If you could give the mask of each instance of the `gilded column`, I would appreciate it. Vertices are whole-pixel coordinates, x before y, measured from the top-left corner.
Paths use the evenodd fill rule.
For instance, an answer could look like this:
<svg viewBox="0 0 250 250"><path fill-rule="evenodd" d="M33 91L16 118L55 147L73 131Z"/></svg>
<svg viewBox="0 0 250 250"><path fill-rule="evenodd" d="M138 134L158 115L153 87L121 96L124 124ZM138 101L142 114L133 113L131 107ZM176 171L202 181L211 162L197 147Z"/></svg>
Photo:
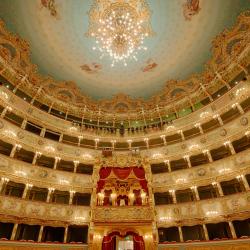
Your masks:
<svg viewBox="0 0 250 250"><path fill-rule="evenodd" d="M48 190L49 190L47 195L46 202L50 202L51 198L51 194L53 193L55 189L53 188L48 188Z"/></svg>
<svg viewBox="0 0 250 250"><path fill-rule="evenodd" d="M180 242L184 242L182 229L181 226L178 226L178 229L180 238Z"/></svg>
<svg viewBox="0 0 250 250"><path fill-rule="evenodd" d="M164 162L166 166L167 165L168 169L168 173L169 172L173 171L171 169L171 165L169 160L165 160Z"/></svg>
<svg viewBox="0 0 250 250"><path fill-rule="evenodd" d="M222 196L220 197L224 196L224 194L221 186L219 182L213 182L212 185L217 189L219 196Z"/></svg>
<svg viewBox="0 0 250 250"><path fill-rule="evenodd" d="M35 165L37 161L37 159L41 156L41 152L36 152L32 161L32 165Z"/></svg>
<svg viewBox="0 0 250 250"><path fill-rule="evenodd" d="M15 223L13 228L10 240L15 240L17 230L18 226L18 225L19 224Z"/></svg>
<svg viewBox="0 0 250 250"><path fill-rule="evenodd" d="M79 161L73 161L74 163L74 173L76 173L77 172L77 168L79 164Z"/></svg>
<svg viewBox="0 0 250 250"><path fill-rule="evenodd" d="M22 121L21 128L24 129L25 129L27 124L27 119L25 119Z"/></svg>
<svg viewBox="0 0 250 250"><path fill-rule="evenodd" d="M64 241L62 242L67 243L68 233L68 226L65 227L64 237Z"/></svg>
<svg viewBox="0 0 250 250"><path fill-rule="evenodd" d="M4 177L2 177L0 183L0 193L1 195L4 190L5 186L9 181L9 179Z"/></svg>
<svg viewBox="0 0 250 250"><path fill-rule="evenodd" d="M33 185L28 183L28 184L25 185L25 188L22 195L22 199L26 199L28 192L33 186Z"/></svg>
<svg viewBox="0 0 250 250"><path fill-rule="evenodd" d="M201 225L203 226L203 228L206 242L207 241L209 241L209 236L208 231L206 225L206 224Z"/></svg>
<svg viewBox="0 0 250 250"><path fill-rule="evenodd" d="M232 236L233 239L236 239L237 237L234 226L232 222L232 221L227 222L229 223L229 225Z"/></svg>
<svg viewBox="0 0 250 250"><path fill-rule="evenodd" d="M235 154L236 154L233 144L232 145L231 141L228 141L223 144L228 147L232 155Z"/></svg>
<svg viewBox="0 0 250 250"><path fill-rule="evenodd" d="M178 132L181 136L182 141L186 140L185 139L184 134L182 130L179 130Z"/></svg>
<svg viewBox="0 0 250 250"><path fill-rule="evenodd" d="M204 150L203 153L206 157L207 156L209 162L213 162L213 160L210 150Z"/></svg>
<svg viewBox="0 0 250 250"><path fill-rule="evenodd" d="M73 200L75 192L74 190L70 190L69 204L70 206L73 202Z"/></svg>
<svg viewBox="0 0 250 250"><path fill-rule="evenodd" d="M178 203L177 202L175 191L176 190L169 190L169 193L172 195L173 203L174 204Z"/></svg>
<svg viewBox="0 0 250 250"><path fill-rule="evenodd" d="M219 123L222 127L224 125L223 121L219 114L217 114L213 116L213 118L218 120Z"/></svg>
<svg viewBox="0 0 250 250"><path fill-rule="evenodd" d="M43 231L44 227L42 224L40 227L38 238L38 242L41 242L42 238Z"/></svg>
<svg viewBox="0 0 250 250"><path fill-rule="evenodd" d="M190 159L190 157L191 156L188 155L184 156L184 158L187 163L189 168L193 167L192 166Z"/></svg>

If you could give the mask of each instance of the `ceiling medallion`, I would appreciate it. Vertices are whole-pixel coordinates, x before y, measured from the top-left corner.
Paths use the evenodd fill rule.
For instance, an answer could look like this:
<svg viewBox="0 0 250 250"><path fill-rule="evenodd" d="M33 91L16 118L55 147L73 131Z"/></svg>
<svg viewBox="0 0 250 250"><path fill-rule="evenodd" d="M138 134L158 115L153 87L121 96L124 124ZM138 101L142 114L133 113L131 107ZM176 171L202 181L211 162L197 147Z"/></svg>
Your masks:
<svg viewBox="0 0 250 250"><path fill-rule="evenodd" d="M95 38L96 45L92 49L99 51L101 54L100 58L102 58L106 55L110 57L112 61L112 68L116 63L121 62L127 67L127 61L131 59L137 61L137 53L142 50L148 50L144 43L145 38L153 35L151 24L151 12L147 3L146 0L103 0L105 1L95 0L93 5L89 12L89 28L86 36Z"/></svg>

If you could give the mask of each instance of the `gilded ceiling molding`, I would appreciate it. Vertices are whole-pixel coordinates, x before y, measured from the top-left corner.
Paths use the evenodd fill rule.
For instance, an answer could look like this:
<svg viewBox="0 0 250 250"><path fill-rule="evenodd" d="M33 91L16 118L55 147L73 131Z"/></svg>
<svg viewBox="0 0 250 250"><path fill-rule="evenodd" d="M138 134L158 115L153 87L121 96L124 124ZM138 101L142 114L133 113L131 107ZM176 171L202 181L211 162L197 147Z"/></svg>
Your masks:
<svg viewBox="0 0 250 250"><path fill-rule="evenodd" d="M3 21L0 21L0 54L3 62L5 60L5 65L8 69L10 65L17 73L17 77L24 79L23 90L25 87L28 93L34 93L34 90L42 86L43 90L39 97L44 97L44 93L56 101L60 101L62 106L66 106L70 103L74 106L80 108L87 107L91 110L96 111L100 109L105 112L112 112L116 113L137 111L143 107L146 111L156 107L156 105L165 106L179 100L183 100L184 97L195 98L198 102L201 98L196 96L199 90L202 98L205 94L200 92L200 83L204 83L211 94L214 92L235 76L242 71L242 66L247 67L248 60L241 61L248 53L250 41L249 30L250 32L250 11L246 11L239 16L235 25L232 29L224 31L213 40L212 45L212 57L207 63L203 73L191 75L187 80L168 80L161 92L156 94L147 100L139 99L133 99L127 95L123 94L119 94L110 99L105 99L97 101L84 94L74 82L57 81L50 77L39 75L36 65L32 64L30 60L30 47L28 43L16 35L14 35L7 31Z"/></svg>

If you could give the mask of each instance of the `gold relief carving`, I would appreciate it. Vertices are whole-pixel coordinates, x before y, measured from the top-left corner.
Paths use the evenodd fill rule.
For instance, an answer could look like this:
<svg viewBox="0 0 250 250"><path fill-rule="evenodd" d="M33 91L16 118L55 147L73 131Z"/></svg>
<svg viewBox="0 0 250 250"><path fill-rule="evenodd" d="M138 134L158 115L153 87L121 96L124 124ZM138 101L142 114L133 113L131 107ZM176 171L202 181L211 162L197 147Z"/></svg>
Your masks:
<svg viewBox="0 0 250 250"><path fill-rule="evenodd" d="M141 167L145 161L141 156L133 157L135 156L125 155L116 155L112 157L103 157L99 159L100 165L104 167Z"/></svg>
<svg viewBox="0 0 250 250"><path fill-rule="evenodd" d="M164 246L162 243L158 249L161 250L248 250L250 249L250 245L246 243L235 242L234 244L230 243L220 242L221 243L217 243L217 245L214 244L209 246L207 242L207 246L205 242L204 245L194 246L190 246L190 243L185 245L183 243L182 246ZM203 243L198 243L201 244Z"/></svg>
<svg viewBox="0 0 250 250"><path fill-rule="evenodd" d="M249 173L250 155L250 150L247 150L234 155L220 160L212 163L214 165L209 164L205 164L201 167L197 167L196 169L188 169L184 170L180 173L176 172L166 173L157 174L153 175L152 180L154 192L158 192L159 191L164 192L170 189L184 189L189 187L193 185L202 186L212 182L216 179L217 181L228 180L232 179L232 176L236 176L240 173L245 174ZM228 173L224 171L226 165L226 169L231 169ZM221 172L223 172L223 176L221 176Z"/></svg>
<svg viewBox="0 0 250 250"><path fill-rule="evenodd" d="M92 184L92 176L82 174L81 176L71 173L64 172L60 171L54 171L49 169L45 169L42 167L36 166L34 169L34 166L2 155L0 155L0 172L2 177L7 177L12 180L16 182L25 183L29 180L33 185L40 187L46 188L52 186L59 190L64 190L68 191L69 187L78 192L91 192ZM65 183L62 182L64 179Z"/></svg>
<svg viewBox="0 0 250 250"><path fill-rule="evenodd" d="M86 246L81 246L83 245L77 246L69 246L61 245L61 246L57 244L50 244L50 246L47 246L43 244L40 246L36 243L37 244L27 243L23 244L19 243L10 243L6 242L6 243L1 242L0 245L0 249L3 250L78 250L76 249L82 250L86 250L89 248Z"/></svg>
<svg viewBox="0 0 250 250"><path fill-rule="evenodd" d="M0 42L1 63L7 68L9 63L18 74L19 78L29 75L27 79L22 86L28 93L33 92L42 85L43 89L39 96L43 103L48 103L45 94L58 100L58 104L55 103L55 107L60 103L60 109L67 108L69 102L78 107L78 111L82 111L81 107L86 106L93 111L98 111L100 107L105 112L128 112L137 111L143 107L146 111L155 107L157 103L160 106L166 106L174 101L176 102L182 100L184 96L189 96L196 93L195 97L197 102L197 91L200 90L200 81L209 88L209 92L214 93L223 83L218 78L216 81L210 82L216 78L216 73L220 73L224 79L227 75L226 81L231 79L243 70L236 66L227 70L230 63L237 63L239 58L243 58L247 54L250 41L248 34L250 27L250 21L249 12L245 12L240 15L236 24L231 30L226 30L220 35L215 38L213 42L212 58L207 62L205 71L201 74L192 75L189 79L180 81L172 80L168 81L162 91L156 94L147 100L139 99L133 99L126 95L120 94L111 99L107 100L94 101L80 90L74 82L56 81L49 77L43 77L37 73L37 66L33 65L30 60L30 51L29 44L25 41L7 31L4 26L4 22L0 21L0 29L1 33ZM11 56L7 48L3 46L5 44L11 46L16 51L15 56ZM2 74L8 78L12 78L5 70ZM196 6L199 1L195 0L192 6ZM18 83L20 79L11 79ZM103 4L107 4L106 0ZM238 56L243 53L243 56Z"/></svg>
<svg viewBox="0 0 250 250"><path fill-rule="evenodd" d="M0 200L2 201L0 204L0 219L3 220L6 218L22 221L28 221L32 223L41 223L45 220L49 225L49 223L56 224L61 224L66 223L84 225L88 224L90 220L89 214L91 209L88 207L80 207L76 206L60 205L42 202L38 202L19 199L8 197L3 195Z"/></svg>
<svg viewBox="0 0 250 250"><path fill-rule="evenodd" d="M139 222L152 221L153 219L153 210L151 207L147 206L143 207L144 206L139 206L137 207L116 207L112 208L102 207L100 208L96 207L93 211L93 221L96 222Z"/></svg>
<svg viewBox="0 0 250 250"><path fill-rule="evenodd" d="M176 205L160 206L155 206L156 214L156 218L158 226L189 225L193 225L203 223L214 223L227 220L238 220L249 218L249 214L250 204L248 200L250 195L249 191L244 193L243 193L220 198L213 200L194 202Z"/></svg>

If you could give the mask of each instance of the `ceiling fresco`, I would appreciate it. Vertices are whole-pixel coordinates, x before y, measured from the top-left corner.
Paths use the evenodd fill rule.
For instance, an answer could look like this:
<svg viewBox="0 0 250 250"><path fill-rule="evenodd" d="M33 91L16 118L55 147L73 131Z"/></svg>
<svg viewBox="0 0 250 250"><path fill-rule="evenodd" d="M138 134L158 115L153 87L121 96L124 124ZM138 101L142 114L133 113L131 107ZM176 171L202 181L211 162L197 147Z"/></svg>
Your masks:
<svg viewBox="0 0 250 250"><path fill-rule="evenodd" d="M122 64L111 67L111 61L109 57L100 58L100 54L92 50L94 39L86 36L88 28L88 12L94 2L90 0L0 0L0 18L5 22L7 29L29 42L32 62L38 66L39 73L45 76L48 75L59 81L72 81L76 83L82 92L94 99L111 98L115 94L123 93L134 98L140 97L147 99L163 89L167 81L172 79L177 80L187 79L190 75L202 72L205 64L211 57L212 40L225 29L233 26L239 14L250 8L250 0L147 0L152 13L151 23L155 35L144 40L148 50L138 55L138 61L129 61L127 67Z"/></svg>

